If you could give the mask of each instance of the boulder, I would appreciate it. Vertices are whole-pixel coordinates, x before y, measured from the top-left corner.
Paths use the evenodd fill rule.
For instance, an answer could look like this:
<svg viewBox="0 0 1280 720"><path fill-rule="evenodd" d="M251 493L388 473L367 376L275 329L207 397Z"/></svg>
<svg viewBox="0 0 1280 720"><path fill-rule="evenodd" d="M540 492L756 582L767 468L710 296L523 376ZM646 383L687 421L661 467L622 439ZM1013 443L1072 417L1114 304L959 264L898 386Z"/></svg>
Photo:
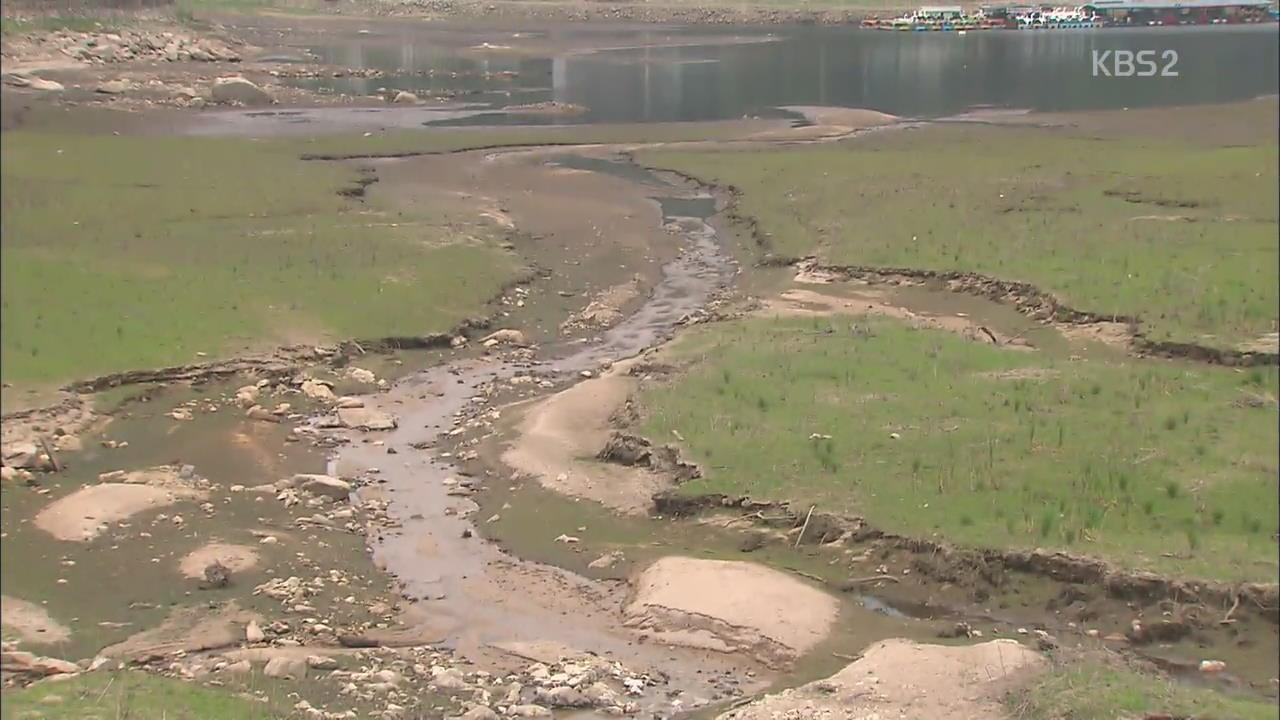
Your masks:
<svg viewBox="0 0 1280 720"><path fill-rule="evenodd" d="M353 487L347 482L331 476L316 474L296 474L293 478L293 486L314 495L327 497L337 500L347 500Z"/></svg>
<svg viewBox="0 0 1280 720"><path fill-rule="evenodd" d="M460 720L499 720L498 714L487 706L483 705L477 705L460 716Z"/></svg>
<svg viewBox="0 0 1280 720"><path fill-rule="evenodd" d="M507 715L514 717L552 717L553 713L548 709L538 705L526 704L524 705L513 705L508 708Z"/></svg>
<svg viewBox="0 0 1280 720"><path fill-rule="evenodd" d="M246 641L249 643L260 643L265 641L266 637L264 632L256 621L250 621L246 627L245 634Z"/></svg>
<svg viewBox="0 0 1280 720"><path fill-rule="evenodd" d="M397 428L397 423L394 417L387 413L365 408L341 408L337 412L339 422L343 427L366 430L390 430Z"/></svg>
<svg viewBox="0 0 1280 720"><path fill-rule="evenodd" d="M272 104L273 98L267 92L252 82L242 77L218 78L211 87L210 96L215 103L236 104L248 106Z"/></svg>
<svg viewBox="0 0 1280 720"><path fill-rule="evenodd" d="M574 688L566 686L559 686L548 689L539 688L536 693L537 702L553 708L582 708L591 706L592 702L581 692Z"/></svg>
<svg viewBox="0 0 1280 720"><path fill-rule="evenodd" d="M3 446L1 453L4 464L10 467L22 469L39 469L43 464L43 456L40 450L34 442L18 442Z"/></svg>
<svg viewBox="0 0 1280 720"><path fill-rule="evenodd" d="M375 374L369 370L357 367L351 367L347 373L348 377L357 382L368 384L374 384L377 380Z"/></svg>
<svg viewBox="0 0 1280 720"><path fill-rule="evenodd" d="M38 656L30 652L18 651L5 651L0 654L0 670L8 672L44 676L67 674L80 673L80 667L74 663L64 660L55 658Z"/></svg>
<svg viewBox="0 0 1280 720"><path fill-rule="evenodd" d="M288 656L278 655L270 659L264 667L263 674L268 677L302 679L306 676L307 665L304 659Z"/></svg>
<svg viewBox="0 0 1280 720"><path fill-rule="evenodd" d="M276 423L280 422L280 418L261 406L254 405L246 411L246 417L257 420Z"/></svg>
<svg viewBox="0 0 1280 720"><path fill-rule="evenodd" d="M116 95L125 93L132 88L132 84L128 80L120 79L100 83L95 89L95 93Z"/></svg>
<svg viewBox="0 0 1280 720"><path fill-rule="evenodd" d="M327 385L321 382L308 378L301 383L300 390L307 397L324 402L332 402L337 399L331 388Z"/></svg>
<svg viewBox="0 0 1280 720"><path fill-rule="evenodd" d="M491 347L502 344L510 344L523 346L527 344L526 337L521 331L513 329L503 329L494 332L482 339L481 343L487 347Z"/></svg>
<svg viewBox="0 0 1280 720"><path fill-rule="evenodd" d="M466 683L461 672L455 668L449 668L435 673L430 683L432 688L438 690L460 690L467 687Z"/></svg>
<svg viewBox="0 0 1280 720"><path fill-rule="evenodd" d="M77 452L81 450L83 446L81 439L77 436L68 434L57 437L54 443L55 448L61 452Z"/></svg>
<svg viewBox="0 0 1280 720"><path fill-rule="evenodd" d="M419 98L416 94L406 91L400 91L393 98L392 102L396 104L415 104L419 102Z"/></svg>

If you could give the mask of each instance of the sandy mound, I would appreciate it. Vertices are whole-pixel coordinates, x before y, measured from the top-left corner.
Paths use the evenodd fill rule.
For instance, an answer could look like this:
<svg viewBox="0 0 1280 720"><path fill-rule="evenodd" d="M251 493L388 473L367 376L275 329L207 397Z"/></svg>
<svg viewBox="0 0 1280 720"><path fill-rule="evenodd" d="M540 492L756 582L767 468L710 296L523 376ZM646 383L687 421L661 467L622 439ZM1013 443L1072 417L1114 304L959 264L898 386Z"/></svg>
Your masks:
<svg viewBox="0 0 1280 720"><path fill-rule="evenodd" d="M183 576L192 579L203 579L205 568L215 562L219 562L234 573L253 568L258 564L259 556L256 550L249 546L219 543L210 543L191 552L180 560L179 569Z"/></svg>
<svg viewBox="0 0 1280 720"><path fill-rule="evenodd" d="M110 523L124 520L138 513L170 505L184 498L204 497L204 492L189 488L170 488L124 483L107 483L83 488L48 505L35 518L36 526L60 540L86 542L92 540Z"/></svg>
<svg viewBox="0 0 1280 720"><path fill-rule="evenodd" d="M2 596L0 600L0 623L5 629L14 633L25 642L33 644L51 644L63 642L69 639L71 633L70 629L54 620L42 606L10 596Z"/></svg>
<svg viewBox="0 0 1280 720"><path fill-rule="evenodd" d="M579 383L531 406L518 426L517 438L502 456L503 462L519 472L537 476L545 487L567 495L591 499L619 511L637 513L646 512L655 493L667 487L667 482L657 474L638 468L630 468L590 461L607 444L610 434L610 417L636 387L636 379L627 374L630 362L616 363L608 373Z"/></svg>
<svg viewBox="0 0 1280 720"><path fill-rule="evenodd" d="M995 640L974 646L956 647L917 644L907 640L893 639L873 644L860 659L829 678L768 696L719 716L719 720L773 720L777 718L928 718L932 720L994 720L1006 717L999 700L1011 677L1024 676L1044 667L1044 657L1013 640Z"/></svg>
<svg viewBox="0 0 1280 720"><path fill-rule="evenodd" d="M177 654L219 649L237 645L245 640L245 627L250 621L262 619L257 613L241 610L233 601L220 610L211 610L203 606L180 608L172 612L160 626L136 634L123 641L102 650L101 656L143 663Z"/></svg>
<svg viewBox="0 0 1280 720"><path fill-rule="evenodd" d="M644 629L658 641L726 652L745 652L774 667L790 662L825 638L838 613L838 600L785 573L754 563L674 557L661 558L642 572L636 581L634 595L624 612L627 626Z"/></svg>

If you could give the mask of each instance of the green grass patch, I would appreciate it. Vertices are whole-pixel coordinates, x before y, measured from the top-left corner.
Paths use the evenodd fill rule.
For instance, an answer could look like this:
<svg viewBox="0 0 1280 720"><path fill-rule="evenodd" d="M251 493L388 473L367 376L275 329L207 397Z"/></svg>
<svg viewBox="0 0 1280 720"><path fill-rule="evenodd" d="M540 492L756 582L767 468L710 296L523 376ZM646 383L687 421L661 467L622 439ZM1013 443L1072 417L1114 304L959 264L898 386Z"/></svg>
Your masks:
<svg viewBox="0 0 1280 720"><path fill-rule="evenodd" d="M60 682L46 682L20 690L6 691L0 706L0 717L4 720L86 720L93 718L108 720L268 720L287 716L291 711L281 702L253 700L222 689L212 688L181 680L161 677L138 671L84 673Z"/></svg>
<svg viewBox="0 0 1280 720"><path fill-rule="evenodd" d="M1108 663L1092 661L1081 661L1056 668L1010 696L1007 703L1014 720L1122 720L1160 715L1195 720L1273 720L1277 715L1277 705L1259 700L1230 697L1210 689L1176 684L1167 679Z"/></svg>
<svg viewBox="0 0 1280 720"><path fill-rule="evenodd" d="M1280 290L1274 273L1278 260L1278 153L1274 139L1254 147L1205 147L1159 139L1074 137L1032 129L952 127L886 133L837 146L744 152L658 151L641 156L649 164L676 169L742 190L740 211L757 219L774 252L789 256L817 255L832 264L974 271L1009 280L1027 281L1056 294L1078 310L1139 316L1150 337L1230 346L1276 330Z"/></svg>
<svg viewBox="0 0 1280 720"><path fill-rule="evenodd" d="M338 194L358 180L353 167L300 160L291 144L232 139L81 136L7 132L0 140L3 189L0 199L2 326L0 330L0 367L7 382L36 383L68 380L109 372L195 361L200 351L210 358L281 343L419 335L444 331L477 314L517 270L515 259L495 246L498 232L473 218L451 216L446 209L424 209L410 213L381 204L372 194L363 201Z"/></svg>
<svg viewBox="0 0 1280 720"><path fill-rule="evenodd" d="M681 487L687 493L719 492L816 505L824 511L862 515L881 528L914 536L940 536L966 545L992 547L1054 547L1106 557L1131 568L1170 569L1212 578L1276 580L1274 534L1280 519L1274 500L1280 443L1275 431L1276 368L1241 370L1137 361L1114 364L1065 360L965 341L954 334L859 318L856 331L849 319L751 319L690 330L673 350L693 368L673 384L649 388L642 396L644 434L665 440L680 435L685 452L703 467L705 477Z"/></svg>

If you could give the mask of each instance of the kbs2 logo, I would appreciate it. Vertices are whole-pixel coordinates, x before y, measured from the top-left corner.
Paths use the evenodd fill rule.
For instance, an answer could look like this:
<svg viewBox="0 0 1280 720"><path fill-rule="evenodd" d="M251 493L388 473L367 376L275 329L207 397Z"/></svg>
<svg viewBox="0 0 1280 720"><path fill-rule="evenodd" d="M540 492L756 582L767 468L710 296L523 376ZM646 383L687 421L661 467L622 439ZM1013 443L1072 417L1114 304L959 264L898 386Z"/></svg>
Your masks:
<svg viewBox="0 0 1280 720"><path fill-rule="evenodd" d="M1116 77L1120 78L1139 77L1178 77L1179 73L1175 68L1179 59L1176 50L1169 49L1159 53L1157 63L1157 50L1144 50L1136 52L1125 50L1092 50L1092 77Z"/></svg>

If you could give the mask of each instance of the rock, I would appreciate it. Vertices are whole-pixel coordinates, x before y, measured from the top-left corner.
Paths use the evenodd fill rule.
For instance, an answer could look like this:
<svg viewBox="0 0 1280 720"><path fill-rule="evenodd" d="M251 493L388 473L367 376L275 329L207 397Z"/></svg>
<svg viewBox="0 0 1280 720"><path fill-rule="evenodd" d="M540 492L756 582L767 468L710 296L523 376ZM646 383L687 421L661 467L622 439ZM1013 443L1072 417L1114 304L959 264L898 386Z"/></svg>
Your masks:
<svg viewBox="0 0 1280 720"><path fill-rule="evenodd" d="M300 391L307 397L324 402L331 402L336 400L336 396L328 385L309 378L300 385Z"/></svg>
<svg viewBox="0 0 1280 720"><path fill-rule="evenodd" d="M372 384L376 382L376 377L374 373L366 369L355 367L351 367L347 373L348 377L357 382L368 384Z"/></svg>
<svg viewBox="0 0 1280 720"><path fill-rule="evenodd" d="M251 621L246 625L245 635L247 643L260 643L265 641L266 637L264 632L256 621Z"/></svg>
<svg viewBox="0 0 1280 720"><path fill-rule="evenodd" d="M293 478L294 486L313 495L327 497L336 500L346 500L349 496L352 489L351 485L345 481L331 476L315 474L296 474Z"/></svg>
<svg viewBox="0 0 1280 720"><path fill-rule="evenodd" d="M535 695L537 702L552 708L581 708L590 706L591 702L583 693L571 687L565 686L559 686L548 689L539 688Z"/></svg>
<svg viewBox="0 0 1280 720"><path fill-rule="evenodd" d="M460 716L460 720L499 720L499 715L487 706L481 705L477 705Z"/></svg>
<svg viewBox="0 0 1280 720"><path fill-rule="evenodd" d="M759 531L752 531L745 534L740 541L738 548L740 552L753 552L761 548L766 544L768 537L766 533Z"/></svg>
<svg viewBox="0 0 1280 720"><path fill-rule="evenodd" d="M379 431L395 429L397 425L395 418L384 412L363 408L341 408L337 412L339 422L344 427L356 429Z"/></svg>
<svg viewBox="0 0 1280 720"><path fill-rule="evenodd" d="M596 682L583 690L583 694L593 707L605 707L620 704L621 699L617 692L602 682Z"/></svg>
<svg viewBox="0 0 1280 720"><path fill-rule="evenodd" d="M36 444L32 442L19 442L4 446L2 453L4 464L10 467L22 469L38 469L42 464L42 455Z"/></svg>
<svg viewBox="0 0 1280 720"><path fill-rule="evenodd" d="M210 96L215 103L236 104L249 106L270 104L274 102L271 96L261 88L245 78L236 76L227 78L220 78L215 81L211 88Z"/></svg>
<svg viewBox="0 0 1280 720"><path fill-rule="evenodd" d="M79 673L81 669L76 664L65 660L55 658L38 656L30 652L18 651L5 651L0 653L0 670L8 672L44 676Z"/></svg>
<svg viewBox="0 0 1280 720"><path fill-rule="evenodd" d="M467 337L460 335L451 338L450 343L450 347L455 349L463 347L467 344Z"/></svg>
<svg viewBox="0 0 1280 720"><path fill-rule="evenodd" d="M95 92L102 94L116 95L125 93L133 87L129 81L124 79L118 79L104 82L100 84L95 88Z"/></svg>
<svg viewBox="0 0 1280 720"><path fill-rule="evenodd" d="M245 412L247 418L263 421L277 423L281 421L280 417L274 415L269 411L259 405L254 405Z"/></svg>
<svg viewBox="0 0 1280 720"><path fill-rule="evenodd" d="M263 674L268 677L301 679L306 676L307 665L305 661L294 657L276 656L269 660L263 670Z"/></svg>
<svg viewBox="0 0 1280 720"><path fill-rule="evenodd" d="M511 344L521 346L527 345L526 338L521 331L513 329L502 329L490 334L481 340L481 343L487 347L491 347L503 344Z"/></svg>
<svg viewBox="0 0 1280 720"><path fill-rule="evenodd" d="M319 670L330 670L338 667L337 661L332 657L317 655L310 655L305 658L306 665L311 668Z"/></svg>
<svg viewBox="0 0 1280 720"><path fill-rule="evenodd" d="M437 690L460 690L468 687L461 672L455 667L435 672L430 682L430 686Z"/></svg>
<svg viewBox="0 0 1280 720"><path fill-rule="evenodd" d="M39 91L56 92L62 91L65 89L63 85L55 81L44 79L37 77L17 74L5 75L5 82L10 85Z"/></svg>
<svg viewBox="0 0 1280 720"><path fill-rule="evenodd" d="M513 705L508 708L507 715L514 717L553 717L552 712L548 709L538 705L526 704L524 705Z"/></svg>
<svg viewBox="0 0 1280 720"><path fill-rule="evenodd" d="M1136 619L1131 624L1126 636L1132 643L1140 645L1155 642L1175 642L1184 638L1191 634L1193 628L1187 623L1180 620L1161 619L1150 623L1144 623Z"/></svg>
<svg viewBox="0 0 1280 720"><path fill-rule="evenodd" d="M1201 673L1210 674L1216 674L1225 670L1226 666L1225 662L1216 660L1204 660L1199 665L1199 669Z"/></svg>
<svg viewBox="0 0 1280 720"><path fill-rule="evenodd" d="M179 99L194 99L199 97L198 91L191 87L180 87L173 91L173 97ZM256 398L256 387L254 387Z"/></svg>
<svg viewBox="0 0 1280 720"><path fill-rule="evenodd" d="M337 408L342 409L359 408L363 408L365 404L362 398L348 396L344 396L337 399L336 404Z"/></svg>
<svg viewBox="0 0 1280 720"><path fill-rule="evenodd" d="M256 404L259 396L260 390L256 385L248 385L237 389L235 396L236 403L242 407L250 408Z"/></svg>
<svg viewBox="0 0 1280 720"><path fill-rule="evenodd" d="M619 561L623 558L623 554L618 551L612 551L601 556L587 565L592 569L607 569L611 568Z"/></svg>
<svg viewBox="0 0 1280 720"><path fill-rule="evenodd" d="M252 670L252 666L249 660L242 660L228 665L223 668L223 672L226 672L236 674L249 674Z"/></svg>
<svg viewBox="0 0 1280 720"><path fill-rule="evenodd" d="M57 450L63 452L77 452L81 450L83 445L82 441L77 436L67 434L59 436L55 441L54 445Z"/></svg>
<svg viewBox="0 0 1280 720"><path fill-rule="evenodd" d="M393 98L392 102L396 104L415 104L419 102L419 98L413 93L405 91L400 91Z"/></svg>

